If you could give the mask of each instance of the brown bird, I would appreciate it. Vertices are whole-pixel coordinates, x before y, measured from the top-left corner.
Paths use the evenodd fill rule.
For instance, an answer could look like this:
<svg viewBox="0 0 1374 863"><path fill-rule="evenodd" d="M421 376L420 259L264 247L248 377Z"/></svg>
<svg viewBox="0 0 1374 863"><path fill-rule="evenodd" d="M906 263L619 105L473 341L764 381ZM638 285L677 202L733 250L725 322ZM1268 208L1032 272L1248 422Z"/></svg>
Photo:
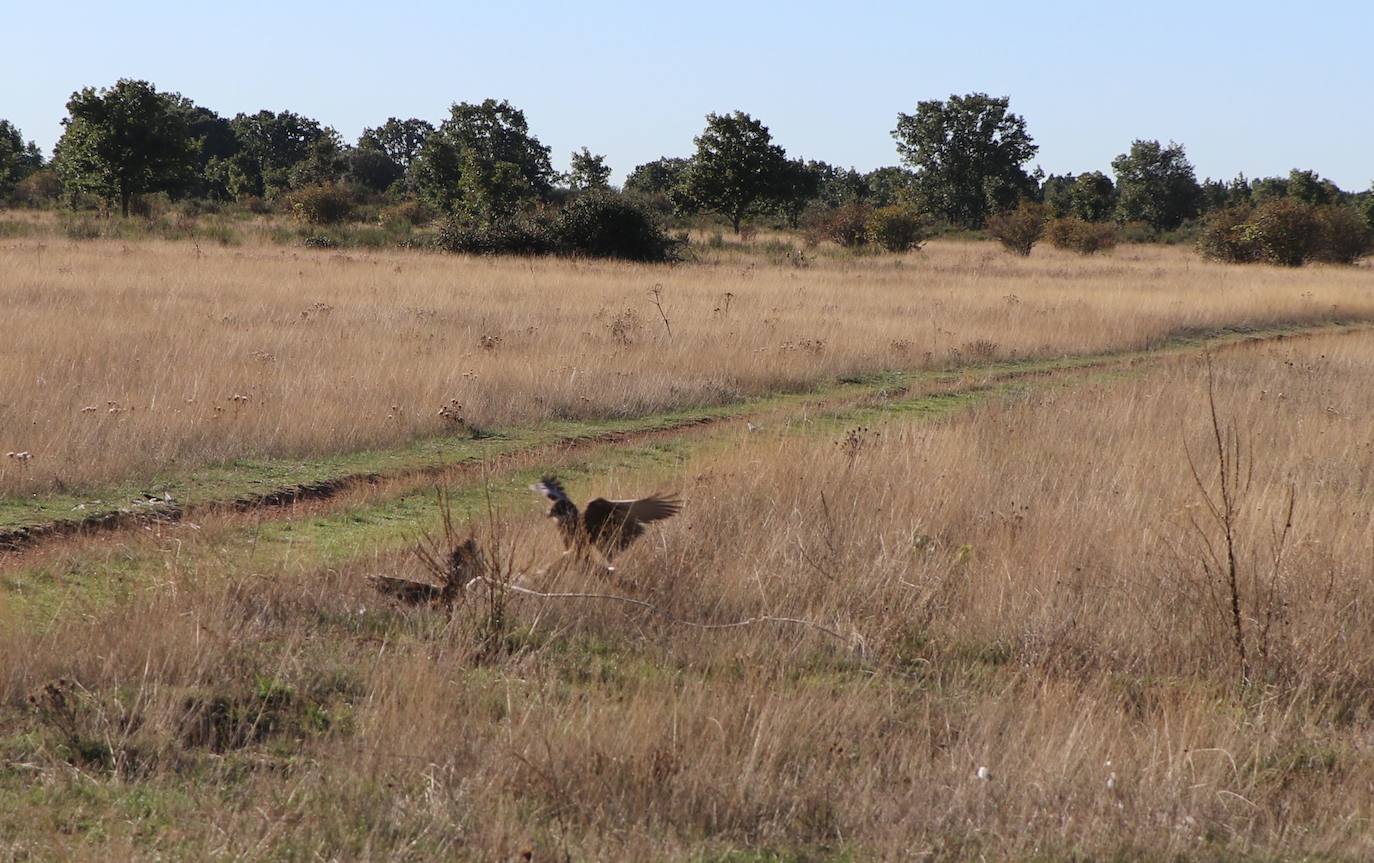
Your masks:
<svg viewBox="0 0 1374 863"><path fill-rule="evenodd" d="M541 493L552 503L546 516L555 519L569 553L597 552L609 571L614 569L609 563L610 557L626 548L643 533L646 524L669 518L680 511L681 503L676 497L656 494L639 499L621 500L593 499L581 513L577 506L567 495L560 482L554 477L548 476L530 486L531 490Z"/></svg>

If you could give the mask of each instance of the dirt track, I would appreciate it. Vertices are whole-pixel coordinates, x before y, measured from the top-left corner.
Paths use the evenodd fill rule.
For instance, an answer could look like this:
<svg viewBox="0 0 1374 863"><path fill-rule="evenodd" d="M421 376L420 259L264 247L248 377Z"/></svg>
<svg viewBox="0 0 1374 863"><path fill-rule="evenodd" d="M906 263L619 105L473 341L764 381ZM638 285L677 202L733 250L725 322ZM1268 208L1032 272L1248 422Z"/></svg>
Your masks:
<svg viewBox="0 0 1374 863"><path fill-rule="evenodd" d="M121 533L213 516L220 523L261 523L264 519L313 517L366 497L373 500L393 498L437 485L462 485L483 478L537 468L553 459L574 454L582 458L604 449L702 437L746 422L778 428L802 416L832 415L855 409L876 409L973 396L1023 381L1066 378L1117 368L1139 367L1218 350L1241 349L1324 334L1368 332L1370 324L1354 323L1248 333L1231 332L1172 342L1153 350L1068 358L1056 363L1031 363L962 368L947 372L906 375L897 382L840 385L782 402L766 399L740 405L738 410L672 420L640 431L613 431L562 438L476 460L462 459L449 464L420 466L388 473L373 472L342 475L323 481L284 486L259 494L187 505L158 503L94 513L83 519L0 529L0 569L28 563L39 553L59 549L67 539L103 537L116 542Z"/></svg>

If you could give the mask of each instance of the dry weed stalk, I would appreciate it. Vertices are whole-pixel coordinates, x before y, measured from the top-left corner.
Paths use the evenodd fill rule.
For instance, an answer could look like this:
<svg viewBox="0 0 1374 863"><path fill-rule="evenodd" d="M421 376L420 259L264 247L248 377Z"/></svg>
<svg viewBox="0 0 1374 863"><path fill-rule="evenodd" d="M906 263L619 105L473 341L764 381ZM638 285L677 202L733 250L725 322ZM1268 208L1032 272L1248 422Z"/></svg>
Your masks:
<svg viewBox="0 0 1374 863"><path fill-rule="evenodd" d="M662 304L662 285L657 283L651 291L652 302L655 306L667 331L667 335L671 338L673 334L670 323Z"/></svg>
<svg viewBox="0 0 1374 863"><path fill-rule="evenodd" d="M1286 546L1293 527L1296 495L1294 484L1289 483L1282 527L1274 528L1268 572L1263 584L1259 572L1251 572L1252 596L1247 598L1243 589L1239 551L1245 502L1254 485L1255 460L1253 438L1243 439L1234 423L1223 423L1217 410L1214 361L1210 352L1204 356L1207 378L1208 413L1216 463L1216 488L1210 488L1185 440L1184 449L1193 481L1216 537L1193 515L1188 516L1202 553L1198 555L1207 587L1215 600L1218 585L1224 590L1231 642L1238 662L1243 683L1252 682L1255 668L1248 646L1252 641L1261 661L1267 664L1270 658L1272 629L1279 612L1276 589L1282 568ZM1247 636L1247 617L1256 631Z"/></svg>

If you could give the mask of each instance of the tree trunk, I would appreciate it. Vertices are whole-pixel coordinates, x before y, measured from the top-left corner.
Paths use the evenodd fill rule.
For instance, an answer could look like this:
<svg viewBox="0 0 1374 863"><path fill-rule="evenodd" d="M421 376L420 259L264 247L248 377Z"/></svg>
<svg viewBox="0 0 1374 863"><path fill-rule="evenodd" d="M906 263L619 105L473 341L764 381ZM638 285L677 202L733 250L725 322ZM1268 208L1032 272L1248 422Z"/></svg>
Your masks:
<svg viewBox="0 0 1374 863"><path fill-rule="evenodd" d="M125 189L121 189L120 193L122 217L126 219L128 218L130 205L131 193Z"/></svg>
<svg viewBox="0 0 1374 863"><path fill-rule="evenodd" d="M732 215L732 226L735 234L738 236L741 230L742 212L737 209Z"/></svg>

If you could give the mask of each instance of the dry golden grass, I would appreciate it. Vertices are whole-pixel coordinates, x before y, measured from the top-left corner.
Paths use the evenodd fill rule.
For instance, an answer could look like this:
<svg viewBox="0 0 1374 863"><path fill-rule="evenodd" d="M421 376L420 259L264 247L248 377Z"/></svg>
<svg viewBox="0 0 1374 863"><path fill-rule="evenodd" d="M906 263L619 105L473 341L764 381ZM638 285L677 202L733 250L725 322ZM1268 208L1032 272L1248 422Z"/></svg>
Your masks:
<svg viewBox="0 0 1374 863"><path fill-rule="evenodd" d="M99 617L59 616L40 633L16 626L0 637L9 814L0 817L0 838L14 849L77 859L142 854L249 857L547 859L1111 859L1369 858L1374 769L1369 753L1374 687L1374 529L1368 501L1374 482L1374 338L1359 334L1231 350L1215 360L1218 415L1241 432L1254 472L1236 529L1242 609L1254 667L1242 682L1224 586L1204 576L1202 542L1215 539L1185 454L1191 451L1205 487L1216 490L1204 364L1178 360L1145 376L1050 388L932 426L897 421L819 438L742 433L738 447L697 458L678 479L689 507L624 559L620 587L585 574L526 577L533 588L626 593L694 623L722 624L766 614L812 621L840 635L788 623L705 630L611 601L511 599L501 649L483 649L482 615L380 609L361 578L380 564L370 559L327 570L170 550L156 583ZM556 545L531 500L528 512L501 525L540 560ZM46 713L20 711L21 697L64 675L72 720L40 695ZM575 494L641 490L665 478L628 473L572 485ZM1271 567L1291 488L1295 513L1283 560ZM207 546L229 541L206 525ZM759 856L711 857L733 847Z"/></svg>
<svg viewBox="0 0 1374 863"><path fill-rule="evenodd" d="M225 247L156 241L84 241L29 236L0 241L0 381L0 452L30 452L30 461L0 460L0 496L95 485L246 456L312 457L393 445L446 429L445 407L476 427L650 413L817 383L844 374L935 366L958 361L1067 354L1143 346L1181 330L1374 316L1369 268L1283 270L1205 265L1189 250L1139 247L1085 262L1047 249L1017 260L986 244L933 242L920 254L847 259L813 255L807 266L793 266L761 242L752 253L706 251L707 261L669 268L555 260L474 259L410 252L329 252L261 245ZM660 285L671 338L649 299Z"/></svg>

